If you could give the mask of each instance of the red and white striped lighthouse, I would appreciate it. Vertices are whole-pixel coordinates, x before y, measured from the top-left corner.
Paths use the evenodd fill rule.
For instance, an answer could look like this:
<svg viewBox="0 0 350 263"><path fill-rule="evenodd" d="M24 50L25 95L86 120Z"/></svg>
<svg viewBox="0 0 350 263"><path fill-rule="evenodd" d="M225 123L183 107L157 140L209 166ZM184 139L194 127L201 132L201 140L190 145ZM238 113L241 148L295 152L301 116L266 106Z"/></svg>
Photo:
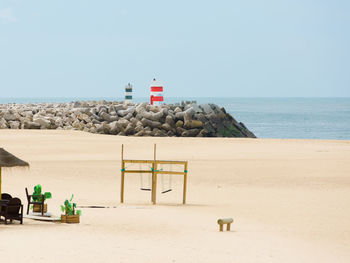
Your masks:
<svg viewBox="0 0 350 263"><path fill-rule="evenodd" d="M154 78L151 84L151 86L150 101L151 105L160 106L163 102L164 101L163 96L163 86L158 82L157 82L155 78Z"/></svg>

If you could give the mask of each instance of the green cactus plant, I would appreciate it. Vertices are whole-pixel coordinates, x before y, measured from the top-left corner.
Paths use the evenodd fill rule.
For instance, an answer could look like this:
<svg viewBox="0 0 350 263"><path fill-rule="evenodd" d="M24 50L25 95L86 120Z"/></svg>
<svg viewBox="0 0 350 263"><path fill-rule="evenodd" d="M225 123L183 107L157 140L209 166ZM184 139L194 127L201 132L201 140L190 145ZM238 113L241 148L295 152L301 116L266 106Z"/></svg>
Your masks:
<svg viewBox="0 0 350 263"><path fill-rule="evenodd" d="M50 192L44 192L46 193L42 194L42 188L40 184L39 184L35 186L34 187L34 194L33 192L32 197L33 201L40 202L41 202L43 197L42 195L44 195L44 199L48 199L52 198L52 196Z"/></svg>
<svg viewBox="0 0 350 263"><path fill-rule="evenodd" d="M81 216L81 210L75 210L76 206L76 203L72 203L72 200L74 196L73 193L70 199L71 200L65 200L64 205L61 205L61 209L64 214L65 212L65 215L76 215L74 214Z"/></svg>

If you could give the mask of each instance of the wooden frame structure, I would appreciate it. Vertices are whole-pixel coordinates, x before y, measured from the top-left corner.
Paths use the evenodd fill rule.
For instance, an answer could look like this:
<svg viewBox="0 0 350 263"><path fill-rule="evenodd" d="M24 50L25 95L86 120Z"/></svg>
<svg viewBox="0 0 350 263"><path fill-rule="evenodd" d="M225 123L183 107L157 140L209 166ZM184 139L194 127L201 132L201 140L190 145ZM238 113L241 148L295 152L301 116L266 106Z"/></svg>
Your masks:
<svg viewBox="0 0 350 263"><path fill-rule="evenodd" d="M162 174L175 175L184 175L183 190L183 204L186 204L187 179L187 175L188 161L176 161L156 160L156 143L154 146L154 160L130 160L124 159L124 146L122 143L121 154L121 184L120 199L121 203L124 203L124 195L125 175L130 174L137 173L135 174L143 173L147 173L152 175L151 198L151 202L156 205L157 183L157 179L158 175ZM170 171L158 170L158 164L179 164L184 166L184 172L176 171ZM126 163L139 164L148 164L152 166L151 170L126 170Z"/></svg>

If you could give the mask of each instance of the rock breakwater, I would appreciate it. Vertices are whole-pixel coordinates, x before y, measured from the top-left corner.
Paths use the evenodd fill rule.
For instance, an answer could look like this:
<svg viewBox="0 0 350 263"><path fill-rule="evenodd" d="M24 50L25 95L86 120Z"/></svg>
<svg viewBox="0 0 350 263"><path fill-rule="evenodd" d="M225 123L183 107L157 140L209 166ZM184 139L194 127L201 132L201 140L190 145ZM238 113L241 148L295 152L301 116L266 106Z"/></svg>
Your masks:
<svg viewBox="0 0 350 263"><path fill-rule="evenodd" d="M93 101L78 101L69 103L46 103L24 104L4 104L0 105L0 129L49 129L72 130L80 130L92 133L117 135L132 136L157 136L164 137L168 136L187 137L244 137L257 138L242 122L238 122L222 108L214 104L198 104L194 102L183 102L180 104L163 105L159 107L152 106L147 103L129 104L125 104L121 102Z"/></svg>

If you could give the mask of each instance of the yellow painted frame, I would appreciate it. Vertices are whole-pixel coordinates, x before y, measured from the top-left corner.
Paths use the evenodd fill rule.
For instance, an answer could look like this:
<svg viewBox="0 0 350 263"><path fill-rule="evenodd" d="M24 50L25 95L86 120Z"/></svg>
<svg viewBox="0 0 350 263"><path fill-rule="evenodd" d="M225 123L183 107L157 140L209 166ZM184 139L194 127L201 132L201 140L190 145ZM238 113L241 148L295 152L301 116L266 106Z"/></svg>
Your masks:
<svg viewBox="0 0 350 263"><path fill-rule="evenodd" d="M122 143L121 154L121 180L120 203L124 203L125 179L125 174L142 173L151 173L152 177L151 202L156 205L156 200L157 180L158 174L184 175L183 192L183 204L186 204L187 181L188 167L188 161L180 161L160 160L156 160L156 143L154 146L154 160L132 160L124 159L124 146ZM184 167L184 172L170 171L158 171L157 168L159 164L182 164ZM152 165L152 170L126 170L125 168L127 163L139 163L143 164L147 163Z"/></svg>

